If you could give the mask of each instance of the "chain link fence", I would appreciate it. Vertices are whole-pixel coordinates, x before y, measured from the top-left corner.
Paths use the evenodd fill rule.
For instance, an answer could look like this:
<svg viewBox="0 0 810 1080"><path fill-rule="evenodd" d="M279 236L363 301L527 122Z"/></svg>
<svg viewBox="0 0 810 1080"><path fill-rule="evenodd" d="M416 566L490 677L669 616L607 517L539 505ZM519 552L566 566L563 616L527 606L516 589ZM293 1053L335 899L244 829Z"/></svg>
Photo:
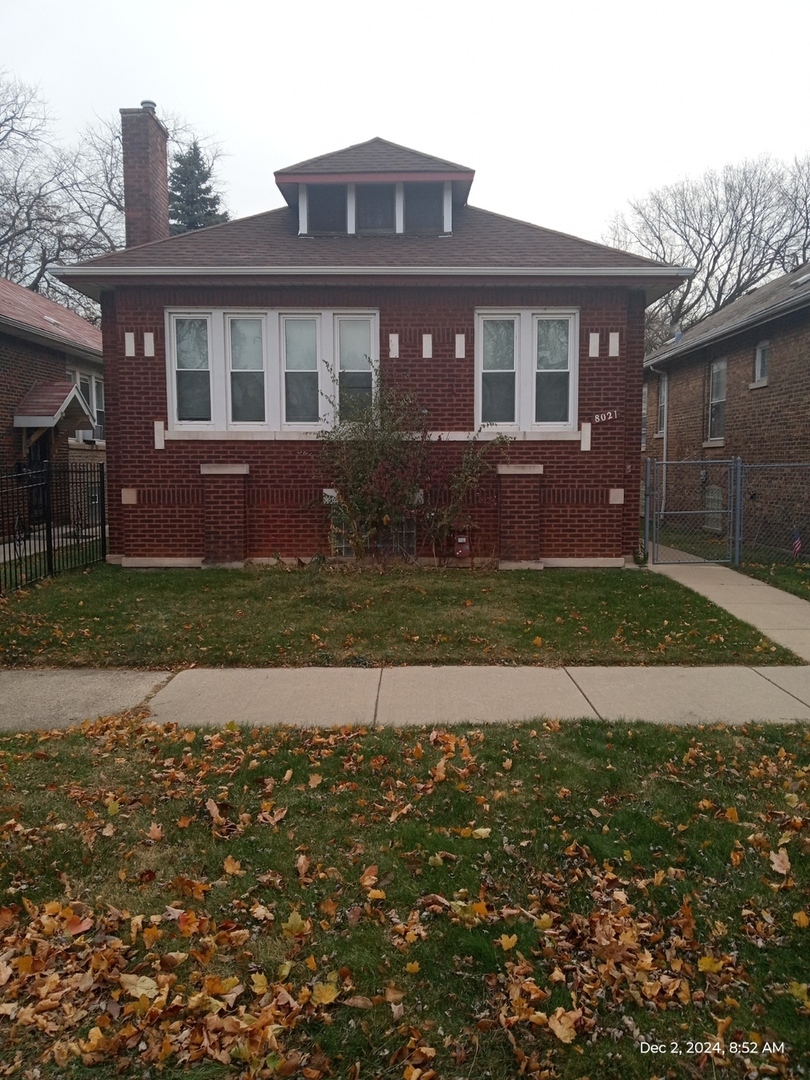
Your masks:
<svg viewBox="0 0 810 1080"><path fill-rule="evenodd" d="M644 546L654 563L698 561L738 564L742 562L790 563L803 556L810 557L810 463L748 464L738 458L721 461L658 461L648 458L644 496Z"/></svg>

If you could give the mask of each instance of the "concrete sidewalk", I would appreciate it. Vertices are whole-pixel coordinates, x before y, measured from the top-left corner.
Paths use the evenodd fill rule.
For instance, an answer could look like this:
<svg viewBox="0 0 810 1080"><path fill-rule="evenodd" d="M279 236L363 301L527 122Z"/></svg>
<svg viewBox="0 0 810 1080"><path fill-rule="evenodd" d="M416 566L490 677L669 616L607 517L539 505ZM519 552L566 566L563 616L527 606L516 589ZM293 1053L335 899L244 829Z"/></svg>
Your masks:
<svg viewBox="0 0 810 1080"><path fill-rule="evenodd" d="M189 669L169 677L165 673L0 671L0 728L21 730L62 726L148 703L155 720L186 725L220 726L230 722L252 725L334 726L339 725L390 726L500 723L544 718L571 719L642 720L675 724L810 721L810 667L624 667L518 668L496 667L410 667L360 670L341 668L268 669Z"/></svg>
<svg viewBox="0 0 810 1080"><path fill-rule="evenodd" d="M148 704L156 721L193 725L252 724L397 726L500 723L543 718L573 719L583 717L681 724L810 721L810 666L792 667L572 667L568 668L448 667L249 669L189 669L178 673L93 670L0 670L0 729L15 730L62 726ZM721 566L692 562L650 567L700 593L810 662L810 603Z"/></svg>

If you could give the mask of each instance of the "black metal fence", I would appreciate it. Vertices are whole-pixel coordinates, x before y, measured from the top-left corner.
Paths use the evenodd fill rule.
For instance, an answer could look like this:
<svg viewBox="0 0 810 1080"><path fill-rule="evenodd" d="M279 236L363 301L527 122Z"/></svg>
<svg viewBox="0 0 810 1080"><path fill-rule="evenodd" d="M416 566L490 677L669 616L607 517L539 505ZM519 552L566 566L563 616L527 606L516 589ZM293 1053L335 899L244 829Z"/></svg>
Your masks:
<svg viewBox="0 0 810 1080"><path fill-rule="evenodd" d="M0 592L6 593L65 570L80 568L105 560L106 554L105 471L102 463L55 465L46 462L34 467L21 466L0 470Z"/></svg>
<svg viewBox="0 0 810 1080"><path fill-rule="evenodd" d="M810 463L747 464L740 457L728 460L656 461L648 458L645 489L645 547L655 563L694 561L725 562L738 565L742 562L789 563L810 557Z"/></svg>

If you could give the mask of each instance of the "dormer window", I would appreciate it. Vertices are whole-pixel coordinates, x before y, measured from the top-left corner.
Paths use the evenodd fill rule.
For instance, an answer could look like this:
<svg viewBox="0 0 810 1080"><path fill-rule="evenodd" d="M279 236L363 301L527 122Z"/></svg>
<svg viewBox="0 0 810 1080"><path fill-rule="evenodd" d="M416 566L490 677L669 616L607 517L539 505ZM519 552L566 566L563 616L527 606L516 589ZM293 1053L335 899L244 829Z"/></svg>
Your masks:
<svg viewBox="0 0 810 1080"><path fill-rule="evenodd" d="M356 232L361 233L393 233L395 229L395 184L372 184L358 183L355 187L355 212Z"/></svg>
<svg viewBox="0 0 810 1080"><path fill-rule="evenodd" d="M330 233L345 234L347 230L347 186L343 184L309 184L307 188L307 233Z"/></svg>
<svg viewBox="0 0 810 1080"><path fill-rule="evenodd" d="M405 183L404 190L405 231L409 233L440 233L444 231L444 183L426 182L424 183Z"/></svg>

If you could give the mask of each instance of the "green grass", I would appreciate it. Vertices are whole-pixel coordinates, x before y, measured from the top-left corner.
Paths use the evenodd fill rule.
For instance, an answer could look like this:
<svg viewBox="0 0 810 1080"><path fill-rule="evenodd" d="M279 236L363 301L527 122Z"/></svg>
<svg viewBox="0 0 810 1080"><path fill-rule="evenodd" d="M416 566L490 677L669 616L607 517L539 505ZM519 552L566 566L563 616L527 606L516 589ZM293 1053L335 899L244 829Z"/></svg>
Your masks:
<svg viewBox="0 0 810 1080"><path fill-rule="evenodd" d="M395 568L385 572L325 567L315 570L264 569L141 572L101 565L80 573L68 574L0 599L0 665L177 667L190 666L355 666L471 664L795 664L798 658L703 598L660 575L634 570L503 572Z"/></svg>
<svg viewBox="0 0 810 1080"><path fill-rule="evenodd" d="M179 730L134 713L66 732L5 735L0 745L0 1074L56 1080L150 1074L176 1080L192 1065L203 1080L248 1076L424 1078L603 1078L800 1076L810 1054L810 1001L807 996L810 733L803 727L679 728L582 722L450 730ZM640 1040L681 1045L681 1056L642 1054ZM720 1044L714 1053L689 1053L693 1042ZM731 1041L757 1043L747 1055L730 1052ZM126 988L145 977L142 996Z"/></svg>
<svg viewBox="0 0 810 1080"><path fill-rule="evenodd" d="M810 600L810 562L793 562L781 564L773 564L765 562L751 562L743 562L737 569L759 580L793 594L806 600Z"/></svg>

